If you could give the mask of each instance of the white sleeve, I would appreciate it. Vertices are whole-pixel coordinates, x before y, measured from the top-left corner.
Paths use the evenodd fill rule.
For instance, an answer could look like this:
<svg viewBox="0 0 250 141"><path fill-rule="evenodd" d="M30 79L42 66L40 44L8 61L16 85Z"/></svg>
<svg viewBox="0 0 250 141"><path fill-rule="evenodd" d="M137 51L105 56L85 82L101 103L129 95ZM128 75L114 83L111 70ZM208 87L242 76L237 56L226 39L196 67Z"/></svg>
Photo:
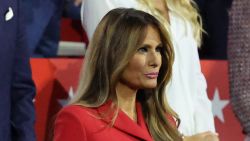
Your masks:
<svg viewBox="0 0 250 141"><path fill-rule="evenodd" d="M85 30L89 39L92 37L95 30L95 29L100 21L104 16L107 13L111 10L120 7L124 7L128 8L137 7L138 2L137 4L136 0L83 0L82 4L81 13L81 18L83 27Z"/></svg>
<svg viewBox="0 0 250 141"><path fill-rule="evenodd" d="M84 6L85 0L82 0L80 12L81 20L83 26L83 16Z"/></svg>
<svg viewBox="0 0 250 141"><path fill-rule="evenodd" d="M95 30L95 29L102 18L108 11L112 9L112 8L109 4L113 0L83 0L81 12L82 18L82 23L83 27L86 32L89 39L91 38Z"/></svg>
<svg viewBox="0 0 250 141"><path fill-rule="evenodd" d="M196 91L193 99L194 101L194 116L195 128L195 132L198 133L206 131L210 131L215 132L214 120L212 112L212 107L211 102L208 98L207 93L207 84L204 76L201 70L200 62L198 54L198 50L196 47L194 51L196 54L194 55L195 69L194 67L195 75Z"/></svg>

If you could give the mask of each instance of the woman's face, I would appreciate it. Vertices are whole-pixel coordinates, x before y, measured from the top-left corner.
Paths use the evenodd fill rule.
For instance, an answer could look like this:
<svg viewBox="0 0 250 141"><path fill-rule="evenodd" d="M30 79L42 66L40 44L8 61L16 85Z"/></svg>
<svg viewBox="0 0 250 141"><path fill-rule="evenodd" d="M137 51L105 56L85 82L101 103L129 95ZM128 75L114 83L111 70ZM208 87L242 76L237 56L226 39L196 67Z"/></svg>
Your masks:
<svg viewBox="0 0 250 141"><path fill-rule="evenodd" d="M134 89L142 89L155 88L157 85L157 79L158 75L162 62L162 58L161 53L162 47L160 37L157 31L152 26L148 26L147 30L147 34L141 46L139 47L134 55L129 62L128 66L125 69L122 75L121 82L122 83Z"/></svg>

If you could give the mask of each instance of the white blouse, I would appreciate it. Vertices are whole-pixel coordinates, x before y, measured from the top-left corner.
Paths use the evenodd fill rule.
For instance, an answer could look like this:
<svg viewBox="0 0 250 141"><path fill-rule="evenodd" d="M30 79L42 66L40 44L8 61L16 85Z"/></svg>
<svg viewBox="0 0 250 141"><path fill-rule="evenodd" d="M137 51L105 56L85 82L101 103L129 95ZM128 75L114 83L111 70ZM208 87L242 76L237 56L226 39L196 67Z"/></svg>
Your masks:
<svg viewBox="0 0 250 141"><path fill-rule="evenodd" d="M167 99L170 105L179 116L181 120L181 123L179 129L183 134L187 135L191 135L202 132L207 131L215 131L214 122L212 111L211 103L207 96L206 89L207 87L205 79L201 71L198 53L197 43L194 38L193 35L191 24L172 12L170 12L170 30L174 47L175 58L173 68L173 75L169 85L167 87L166 91ZM83 26L86 31L89 38L91 38L94 32L97 25L101 19L106 13L112 9L120 7L130 8L134 8L139 9L139 3L135 0L83 0L82 11L82 20Z"/></svg>

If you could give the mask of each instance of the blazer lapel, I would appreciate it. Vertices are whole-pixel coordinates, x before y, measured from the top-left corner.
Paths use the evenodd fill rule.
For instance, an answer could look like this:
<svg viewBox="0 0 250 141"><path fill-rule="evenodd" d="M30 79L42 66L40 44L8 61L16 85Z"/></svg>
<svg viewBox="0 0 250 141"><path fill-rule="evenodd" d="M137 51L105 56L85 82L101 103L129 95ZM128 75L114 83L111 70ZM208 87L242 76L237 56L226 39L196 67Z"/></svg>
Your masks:
<svg viewBox="0 0 250 141"><path fill-rule="evenodd" d="M114 123L113 128L115 128L130 135L145 141L153 141L153 140L149 133L143 117L142 111L140 103L136 103L137 115L137 117L138 123L135 122L126 115L123 111L119 110L118 115ZM110 123L112 118L113 118L115 108L112 106L112 102L110 101L98 108L98 113L102 115L106 118L102 119L108 123Z"/></svg>
<svg viewBox="0 0 250 141"><path fill-rule="evenodd" d="M119 113L117 118L114 124L114 127L133 136L141 139L147 141L153 141L152 137L150 135L144 120L142 112L141 106L138 102L136 105L137 111L137 117L138 123L135 122L126 115L123 111L119 110Z"/></svg>

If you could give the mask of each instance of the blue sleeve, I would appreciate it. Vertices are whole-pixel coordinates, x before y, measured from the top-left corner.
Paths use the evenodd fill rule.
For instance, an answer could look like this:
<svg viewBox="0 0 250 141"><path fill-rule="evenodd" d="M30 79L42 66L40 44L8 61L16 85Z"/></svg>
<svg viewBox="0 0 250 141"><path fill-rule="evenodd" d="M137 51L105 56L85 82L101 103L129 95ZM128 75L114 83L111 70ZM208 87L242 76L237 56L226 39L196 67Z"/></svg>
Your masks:
<svg viewBox="0 0 250 141"><path fill-rule="evenodd" d="M35 95L35 87L32 79L29 58L29 54L30 54L27 47L27 40L24 35L24 24L23 18L21 13L22 11L18 2L22 2L21 1L17 1L18 5L17 12L18 22L17 27L18 25L18 30L17 34L15 54L11 88L11 116L12 136L12 140L15 141L35 141L34 124L35 116L35 112L34 108L33 99Z"/></svg>

